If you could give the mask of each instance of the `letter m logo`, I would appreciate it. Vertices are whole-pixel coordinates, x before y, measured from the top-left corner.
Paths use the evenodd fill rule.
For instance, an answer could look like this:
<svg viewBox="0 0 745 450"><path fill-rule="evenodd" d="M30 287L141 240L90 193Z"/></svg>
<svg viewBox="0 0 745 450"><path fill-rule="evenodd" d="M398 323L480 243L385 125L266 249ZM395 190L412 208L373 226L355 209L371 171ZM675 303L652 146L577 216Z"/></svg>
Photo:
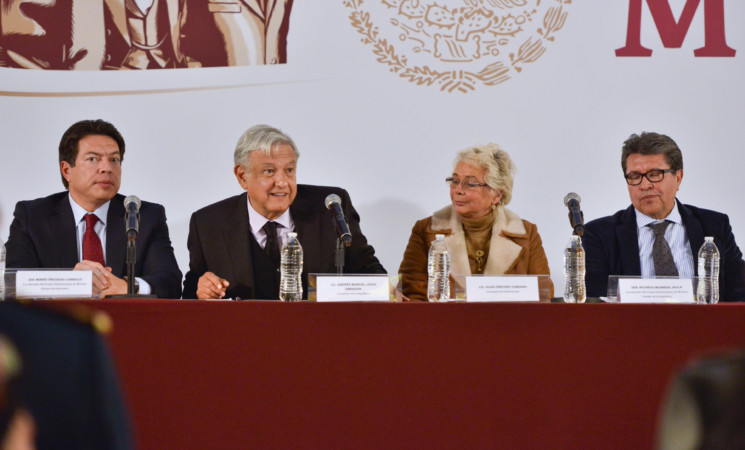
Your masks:
<svg viewBox="0 0 745 450"><path fill-rule="evenodd" d="M734 57L737 51L726 44L725 27L724 0L687 0L679 20L675 19L669 0L646 0L655 24L665 48L681 48L700 3L704 2L705 46L694 51L695 57ZM626 46L615 51L617 57L648 57L652 55L652 50L641 46L641 28L643 0L629 0L629 13Z"/></svg>

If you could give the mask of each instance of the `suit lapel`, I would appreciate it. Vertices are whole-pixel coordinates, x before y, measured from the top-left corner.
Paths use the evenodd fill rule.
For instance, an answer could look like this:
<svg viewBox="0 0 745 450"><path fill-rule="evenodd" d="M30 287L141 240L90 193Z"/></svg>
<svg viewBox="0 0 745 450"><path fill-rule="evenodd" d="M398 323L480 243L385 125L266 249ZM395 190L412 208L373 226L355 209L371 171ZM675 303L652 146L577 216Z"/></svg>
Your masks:
<svg viewBox="0 0 745 450"><path fill-rule="evenodd" d="M435 234L445 234L444 240L450 252L451 258L451 273L455 275L471 275L464 232L461 222L453 209L452 204L432 213L432 221L428 232ZM461 281L466 278L458 276L453 279L461 288ZM431 244L428 244L427 252L428 251Z"/></svg>
<svg viewBox="0 0 745 450"><path fill-rule="evenodd" d="M111 15L112 20L118 32L128 45L131 45L131 41L127 24L126 9L126 0L105 0L106 5ZM103 23L102 19L100 23Z"/></svg>
<svg viewBox="0 0 745 450"><path fill-rule="evenodd" d="M444 240L449 250L451 257L451 279L455 285L450 289L455 289L455 291L465 291L465 281L467 276L471 274L470 264L468 258L466 242L462 224L454 210L452 204L432 213L432 221L428 232L435 234L445 234ZM429 244L427 250L428 251L431 244Z"/></svg>
<svg viewBox="0 0 745 450"><path fill-rule="evenodd" d="M265 7L263 7L259 0L242 0L243 4L248 8L250 12L263 21L266 22L266 18Z"/></svg>
<svg viewBox="0 0 745 450"><path fill-rule="evenodd" d="M616 236L620 249L620 256L622 267L615 270L611 270L611 274L641 275L638 242L638 235L636 219L634 207L630 206L621 216L621 222L616 229Z"/></svg>
<svg viewBox="0 0 745 450"><path fill-rule="evenodd" d="M116 195L110 202L107 218L106 229L106 265L112 268L112 273L116 276L120 277L126 274L125 268L126 258L126 235L124 219L125 213L122 195Z"/></svg>
<svg viewBox="0 0 745 450"><path fill-rule="evenodd" d="M181 31L180 28L181 24L179 20L180 7L179 6L180 0L168 0L165 2L170 26L170 35L172 48L174 49L175 56L179 61L181 57L180 46Z"/></svg>
<svg viewBox="0 0 745 450"><path fill-rule="evenodd" d="M484 274L507 274L514 267L523 251L523 247L515 242L512 238L527 239L527 232L521 218L516 215L502 206L498 206L497 213L492 229L492 235L488 259L485 268Z"/></svg>
<svg viewBox="0 0 745 450"><path fill-rule="evenodd" d="M235 198L236 202L232 211L223 223L223 243L228 252L231 263L226 265L228 272L224 277L228 279L246 280L248 286L253 290L254 286L252 258L249 234L251 231L248 216L247 197L245 193Z"/></svg>
<svg viewBox="0 0 745 450"><path fill-rule="evenodd" d="M51 265L63 268L73 268L79 261L75 219L74 218L68 195L62 196L55 209L55 214L50 217L51 244L56 254L56 262Z"/></svg>
<svg viewBox="0 0 745 450"><path fill-rule="evenodd" d="M318 257L310 258L309 255L315 255L320 256L323 248L335 248L335 242L323 244L322 242L323 236L319 220L315 219L313 210L304 196L300 187L298 187L298 194L290 207L290 211L298 238L304 251L304 260L305 262L304 273L317 273L324 270L322 266L323 262L323 257ZM319 266L313 266L314 263ZM328 220L331 220L330 215Z"/></svg>
<svg viewBox="0 0 745 450"><path fill-rule="evenodd" d="M73 0L71 6L71 16L72 28L69 55L73 57L84 55L75 64L74 69L93 70L98 70L105 58L106 50L106 31L104 21L104 3L100 1L94 2L87 0ZM116 22L116 11L112 11ZM114 0L106 0L107 5ZM128 33L126 33L126 39L128 39Z"/></svg>
<svg viewBox="0 0 745 450"><path fill-rule="evenodd" d="M687 233L688 241L693 256L694 264L694 275L698 277L698 266L697 261L698 251L704 242L704 231L700 222L684 204L677 203L683 224Z"/></svg>

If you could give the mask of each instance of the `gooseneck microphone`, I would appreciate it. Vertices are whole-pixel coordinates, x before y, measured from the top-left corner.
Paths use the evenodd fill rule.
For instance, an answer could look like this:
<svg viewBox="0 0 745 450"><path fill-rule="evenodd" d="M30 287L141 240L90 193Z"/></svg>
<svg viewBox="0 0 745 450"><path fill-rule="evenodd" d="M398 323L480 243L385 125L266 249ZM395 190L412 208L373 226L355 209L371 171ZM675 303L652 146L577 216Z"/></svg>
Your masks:
<svg viewBox="0 0 745 450"><path fill-rule="evenodd" d="M341 204L341 198L336 194L329 194L325 200L325 206L331 213L333 215L336 228L339 239L348 247L351 245L352 237L349 227L345 219Z"/></svg>
<svg viewBox="0 0 745 450"><path fill-rule="evenodd" d="M564 201L565 205L569 208L569 219L575 235L582 236L584 233L584 220L580 205L581 197L572 191L565 196Z"/></svg>
<svg viewBox="0 0 745 450"><path fill-rule="evenodd" d="M141 205L141 201L137 196L129 195L124 199L124 205L126 213L125 218L127 236L130 241L134 241L137 237L139 225L139 210Z"/></svg>
<svg viewBox="0 0 745 450"><path fill-rule="evenodd" d="M140 200L137 196L131 195L126 197L124 201L125 213L125 223L128 242L126 252L127 286L127 296L137 296L137 291L135 284L136 245L136 241L139 225L139 211L141 204Z"/></svg>

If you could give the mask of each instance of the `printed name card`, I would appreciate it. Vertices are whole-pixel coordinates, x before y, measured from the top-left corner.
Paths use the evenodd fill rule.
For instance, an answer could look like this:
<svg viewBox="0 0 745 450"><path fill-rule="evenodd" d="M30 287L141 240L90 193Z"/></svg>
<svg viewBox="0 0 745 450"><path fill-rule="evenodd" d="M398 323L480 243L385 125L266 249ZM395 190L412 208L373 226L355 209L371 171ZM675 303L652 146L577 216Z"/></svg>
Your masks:
<svg viewBox="0 0 745 450"><path fill-rule="evenodd" d="M695 303L695 297L693 289L693 284L691 279L651 278L619 278L618 283L618 297L622 303Z"/></svg>
<svg viewBox="0 0 745 450"><path fill-rule="evenodd" d="M389 286L389 280L388 276L327 276L329 277L317 276L317 302L360 301L390 301Z"/></svg>
<svg viewBox="0 0 745 450"><path fill-rule="evenodd" d="M88 270L55 270L33 271L19 270L16 274L16 298L88 298L92 297L93 286L92 283L92 272Z"/></svg>
<svg viewBox="0 0 745 450"><path fill-rule="evenodd" d="M466 294L468 302L486 302L509 301L540 301L538 282L538 278L529 276L468 276L466 279Z"/></svg>

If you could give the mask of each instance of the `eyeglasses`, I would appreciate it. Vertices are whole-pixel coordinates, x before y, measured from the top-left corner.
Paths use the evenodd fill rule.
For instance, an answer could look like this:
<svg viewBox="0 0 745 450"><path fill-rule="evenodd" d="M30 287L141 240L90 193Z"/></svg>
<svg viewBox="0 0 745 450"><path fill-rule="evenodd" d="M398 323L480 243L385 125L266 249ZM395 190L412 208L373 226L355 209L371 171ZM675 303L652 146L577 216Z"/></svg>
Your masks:
<svg viewBox="0 0 745 450"><path fill-rule="evenodd" d="M474 178L468 176L465 180L461 180L453 177L449 177L445 179L451 189L456 189L460 186L462 186L463 190L474 190L480 187L488 187L488 184L479 182Z"/></svg>
<svg viewBox="0 0 745 450"><path fill-rule="evenodd" d="M666 173L673 173L678 170L672 169L655 169L644 173L632 172L624 175L625 178L628 185L635 186L641 184L643 178L645 178L652 183L656 183L662 181Z"/></svg>

